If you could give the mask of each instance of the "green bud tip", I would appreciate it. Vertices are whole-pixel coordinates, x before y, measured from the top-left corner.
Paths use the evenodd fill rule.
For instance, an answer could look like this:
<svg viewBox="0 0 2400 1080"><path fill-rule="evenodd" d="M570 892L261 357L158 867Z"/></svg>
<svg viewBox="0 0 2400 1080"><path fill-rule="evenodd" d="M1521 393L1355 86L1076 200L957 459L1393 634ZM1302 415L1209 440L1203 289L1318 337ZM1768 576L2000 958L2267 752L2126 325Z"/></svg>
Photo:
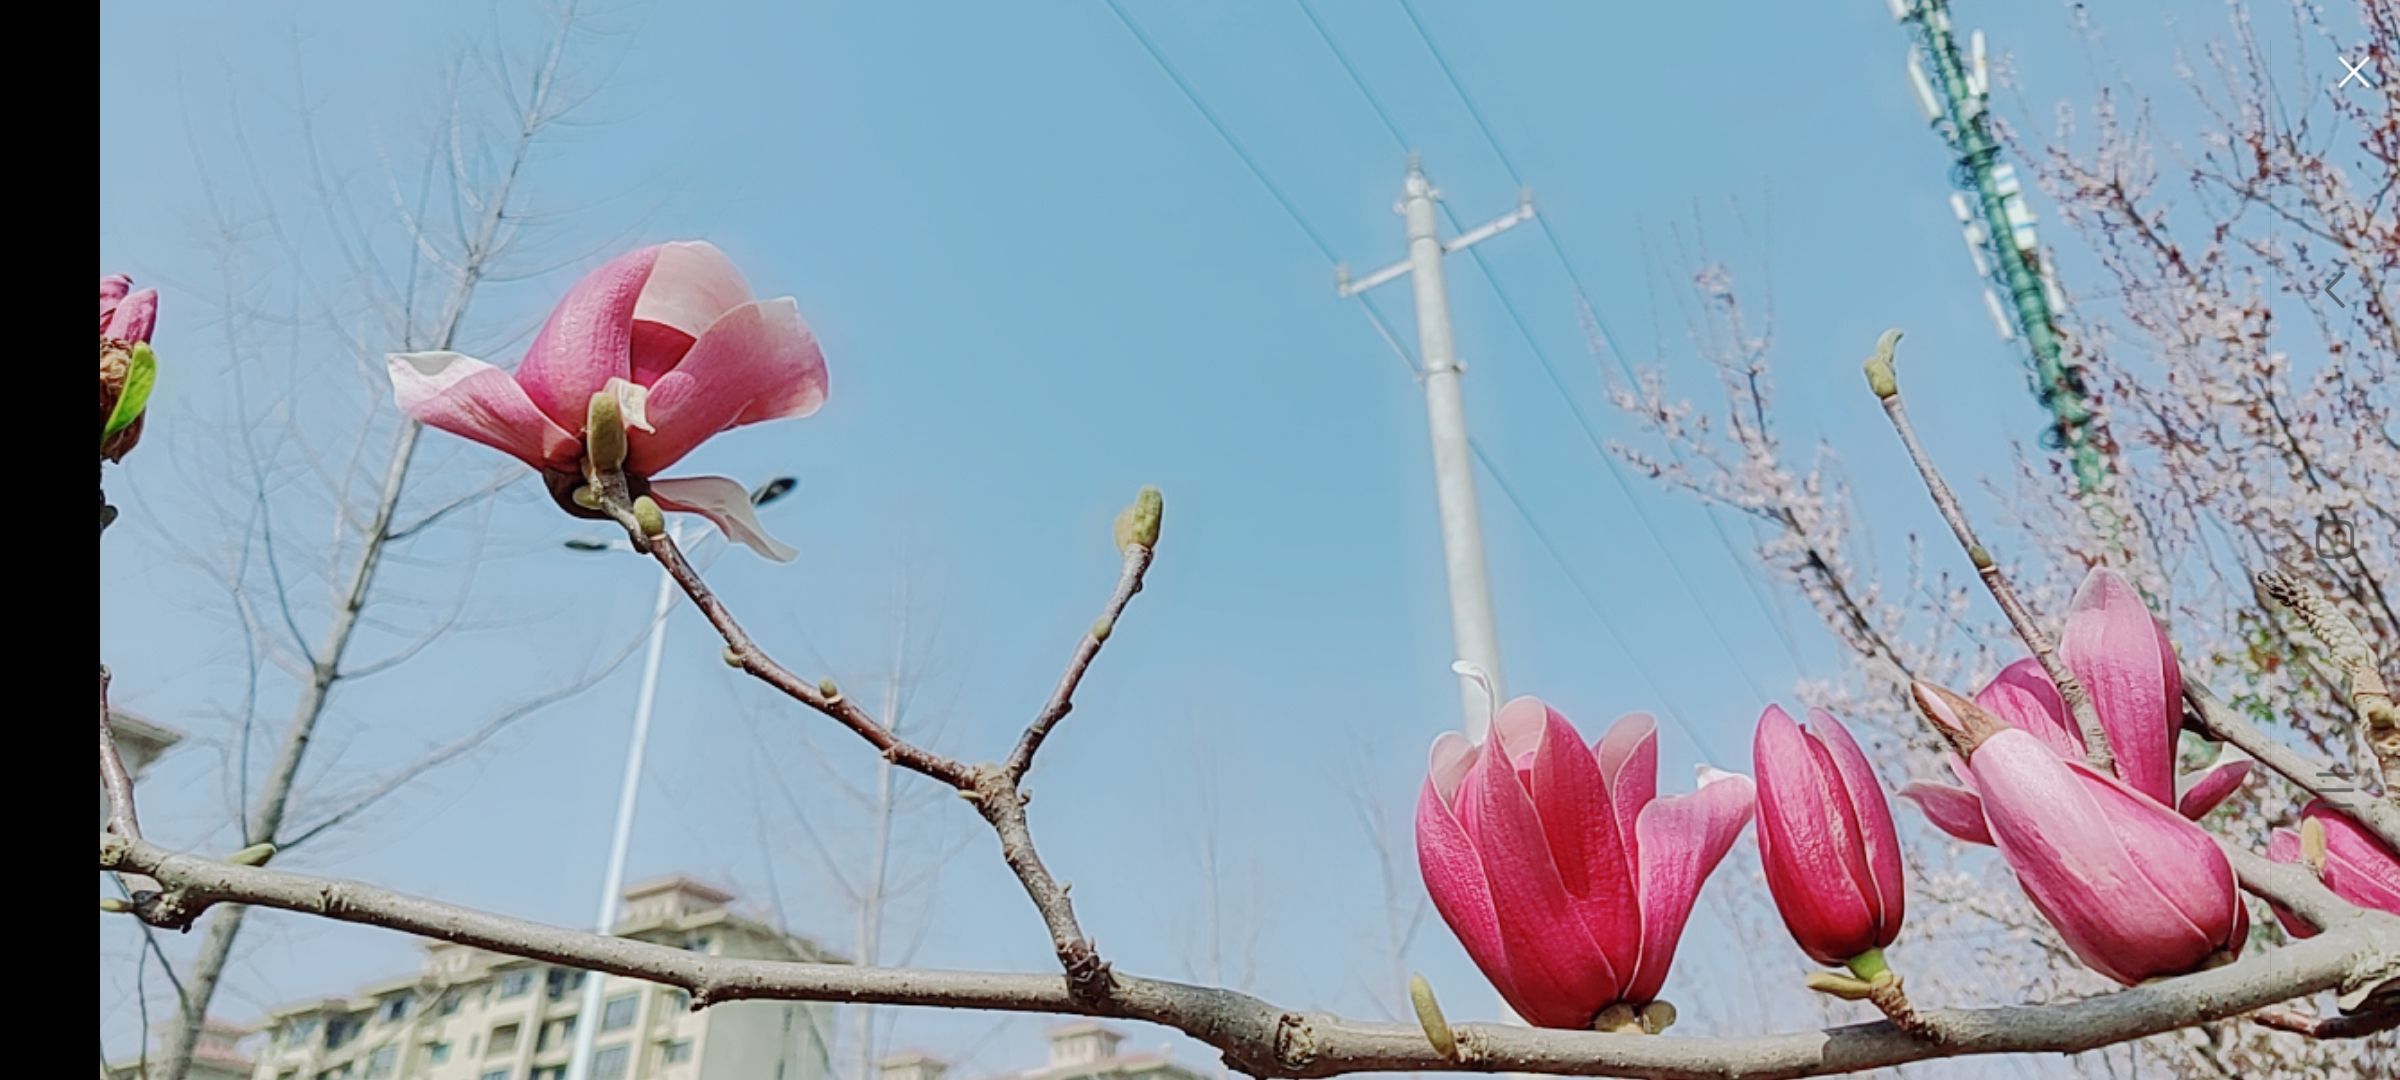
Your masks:
<svg viewBox="0 0 2400 1080"><path fill-rule="evenodd" d="M1661 1034L1674 1024L1678 1018L1677 1010L1672 1004L1664 1001L1654 1001L1642 1007L1639 1017L1641 1028L1651 1034Z"/></svg>
<svg viewBox="0 0 2400 1080"><path fill-rule="evenodd" d="M616 472L621 470L627 455L627 440L624 421L616 394L608 389L592 394L587 410L586 441L587 455L594 470L598 472Z"/></svg>
<svg viewBox="0 0 2400 1080"><path fill-rule="evenodd" d="M1855 1001L1866 999L1873 990L1868 983L1848 976L1829 972L1813 972L1806 977L1806 984L1810 989L1846 1000Z"/></svg>
<svg viewBox="0 0 2400 1080"><path fill-rule="evenodd" d="M650 496L644 495L635 499L633 509L636 521L645 537L655 538L664 536L668 532L661 508Z"/></svg>
<svg viewBox="0 0 2400 1080"><path fill-rule="evenodd" d="M588 485L582 485L575 488L570 496L573 502L578 506L588 510L597 510L601 508L600 498L596 490Z"/></svg>
<svg viewBox="0 0 2400 1080"><path fill-rule="evenodd" d="M1156 547L1159 536L1163 505L1163 495L1156 487L1146 486L1140 490L1134 502L1123 509L1114 521L1114 536L1117 547L1122 553L1135 544L1147 549Z"/></svg>
<svg viewBox="0 0 2400 1080"><path fill-rule="evenodd" d="M1902 335L1898 329L1891 329L1884 332L1878 340L1875 352L1864 364L1864 370L1871 388L1879 399L1888 399L1898 395L1894 362L1894 350Z"/></svg>
<svg viewBox="0 0 2400 1080"><path fill-rule="evenodd" d="M1639 1013L1634 1006L1624 1003L1617 1003L1605 1007L1592 1021L1593 1030L1605 1033L1635 1034L1644 1032Z"/></svg>
<svg viewBox="0 0 2400 1080"><path fill-rule="evenodd" d="M273 843L260 843L248 846L233 853L226 858L226 862L244 866L264 866L278 851Z"/></svg>
<svg viewBox="0 0 2400 1080"><path fill-rule="evenodd" d="M1113 621L1105 617L1096 620L1089 632L1090 636L1097 642L1106 643L1113 630Z"/></svg>
<svg viewBox="0 0 2400 1080"><path fill-rule="evenodd" d="M104 913L118 914L129 913L133 910L132 905L124 899L113 897L100 897L99 902L99 909Z"/></svg>
<svg viewBox="0 0 2400 1080"><path fill-rule="evenodd" d="M840 700L842 693L835 680L829 676L820 680L818 687L820 694L830 702Z"/></svg>
<svg viewBox="0 0 2400 1080"><path fill-rule="evenodd" d="M1979 571L1991 569L1995 564L1993 559L1989 552L1980 545L1972 545L1968 550L1968 555L1973 566Z"/></svg>
<svg viewBox="0 0 2400 1080"><path fill-rule="evenodd" d="M1860 979L1871 982L1880 976L1889 973L1889 968L1881 949L1870 949L1852 958L1847 963L1850 971Z"/></svg>
<svg viewBox="0 0 2400 1080"><path fill-rule="evenodd" d="M726 646L721 651L721 658L726 665L737 669L746 666L741 653L731 646Z"/></svg>
<svg viewBox="0 0 2400 1080"><path fill-rule="evenodd" d="M1420 974L1412 973L1409 982L1410 997L1421 1026L1433 1048L1446 1060L1455 1060L1457 1053L1456 1037L1441 1011L1428 981Z"/></svg>
<svg viewBox="0 0 2400 1080"><path fill-rule="evenodd" d="M2326 830L2320 818L2303 818L2299 830L2301 843L2302 863L2313 873L2322 873L2328 857L2328 840Z"/></svg>

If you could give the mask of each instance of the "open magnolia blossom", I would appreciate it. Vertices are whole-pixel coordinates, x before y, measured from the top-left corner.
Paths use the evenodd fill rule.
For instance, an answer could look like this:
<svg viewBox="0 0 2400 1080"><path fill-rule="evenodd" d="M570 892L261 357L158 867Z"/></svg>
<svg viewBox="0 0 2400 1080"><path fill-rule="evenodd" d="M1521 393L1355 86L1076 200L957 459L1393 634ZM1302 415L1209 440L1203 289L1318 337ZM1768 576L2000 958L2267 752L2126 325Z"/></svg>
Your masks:
<svg viewBox="0 0 2400 1080"><path fill-rule="evenodd" d="M1453 731L1435 740L1417 812L1416 839L1422 874L1436 908L1486 976L1525 1020L1549 1028L1588 1028L1611 1005L1644 1006L1657 999L1680 936L1704 880L1721 860L1753 813L1754 789L1749 778L1704 768L1697 792L1658 798L1656 721L1639 713L1622 718L1595 744L1587 746L1566 719L1536 698L1522 697L1498 710L1483 746Z"/></svg>
<svg viewBox="0 0 2400 1080"><path fill-rule="evenodd" d="M2278 862L2307 864L2331 892L2356 905L2400 916L2400 855L2350 818L2328 807L2322 799L2313 799L2302 809L2301 829L2322 834L2322 850L2311 854L2300 830L2277 830L2269 837L2268 858ZM2274 910L2279 921L2294 937L2313 937L2319 929L2277 905Z"/></svg>
<svg viewBox="0 0 2400 1080"><path fill-rule="evenodd" d="M795 555L761 528L743 484L721 477L660 479L656 476L712 436L736 426L812 414L827 397L827 369L819 346L792 299L753 300L741 274L723 254L705 242L648 246L619 256L578 281L561 300L513 374L453 351L398 354L388 360L397 403L416 420L502 451L541 471L563 509L590 517L568 496L584 482L585 426L594 395L611 394L628 435L624 470L632 495L648 494L664 509L702 514L732 538L780 562Z"/></svg>
<svg viewBox="0 0 2400 1080"><path fill-rule="evenodd" d="M2026 730L2005 725L1974 704L1940 689L1919 683L1915 692L1920 709L1961 744L1966 770L1981 795L1981 809L1991 837L2034 905L2085 965L2128 986L2152 978L2183 974L2237 957L2248 935L2248 916L2230 863L2214 837L2173 810L2114 776L2100 773L2078 758L2068 758Z"/></svg>
<svg viewBox="0 0 2400 1080"><path fill-rule="evenodd" d="M2205 770L2176 782L2175 753L2182 712L2182 677L2172 646L2132 584L2107 567L2094 567L2076 592L2058 647L2058 657L2085 687L2114 755L2116 777L2141 795L2197 821L2239 788L2251 770L2251 760L2230 751ZM2079 727L2051 678L2030 656L2011 664L1974 696L1979 708L2028 733L2062 757L2083 761L2087 752ZM1993 843L1970 772L1954 757L1952 769L1965 786L1919 781L1905 785L1898 794L1915 802L1932 824L1960 840L1987 845Z"/></svg>
<svg viewBox="0 0 2400 1080"><path fill-rule="evenodd" d="M1902 860L1893 818L1883 789L1860 747L1835 717L1822 709L1811 709L1807 728L1798 724L1779 706L1769 705L1758 720L1753 747L1758 819L1755 833L1767 883L1787 929L1812 960L1839 967L1891 944L1899 933L1906 905Z"/></svg>

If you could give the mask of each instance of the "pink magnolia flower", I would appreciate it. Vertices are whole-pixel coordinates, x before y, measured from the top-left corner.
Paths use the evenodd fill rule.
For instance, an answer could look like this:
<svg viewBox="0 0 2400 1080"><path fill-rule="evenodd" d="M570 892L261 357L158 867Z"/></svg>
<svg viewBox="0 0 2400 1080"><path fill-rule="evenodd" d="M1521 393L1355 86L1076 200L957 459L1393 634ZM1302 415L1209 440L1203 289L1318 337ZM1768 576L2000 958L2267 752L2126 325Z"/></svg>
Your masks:
<svg viewBox="0 0 2400 1080"><path fill-rule="evenodd" d="M2316 822L2326 835L2325 860L2317 875L2332 892L2355 905L2400 915L2400 856L2353 820L2333 810L2321 800L2312 800L2302 810L2302 822ZM2276 830L2269 838L2268 857L2278 863L2302 862L2302 840L2294 830ZM2294 937L2314 937L2317 928L2279 906L2274 908L2277 918Z"/></svg>
<svg viewBox="0 0 2400 1080"><path fill-rule="evenodd" d="M450 351L393 355L388 363L398 405L420 422L503 451L542 471L563 508L590 517L565 497L580 485L586 417L594 394L616 394L630 446L624 470L635 494L649 494L664 509L700 513L736 540L780 561L795 554L762 531L742 484L720 477L657 479L657 474L721 431L751 423L812 414L827 397L827 374L822 352L791 298L754 301L740 273L721 252L703 242L648 246L620 256L578 281L561 300L514 373Z"/></svg>
<svg viewBox="0 0 2400 1080"><path fill-rule="evenodd" d="M158 296L154 289L131 290L131 279L124 275L106 275L100 278L99 425L101 434L100 455L108 461L120 461L139 444L146 418L146 412L112 435L107 432L109 421L116 411L133 366L132 346L149 342L155 326Z"/></svg>
<svg viewBox="0 0 2400 1080"><path fill-rule="evenodd" d="M1497 711L1490 741L1479 747L1453 731L1435 740L1417 814L1417 846L1422 874L1435 906L1485 975L1528 1022L1549 1028L1587 1028L1608 1005L1650 1003L1663 985L1677 942L1704 880L1721 860L1753 812L1753 784L1745 777L1704 769L1697 792L1656 799L1656 722L1639 714L1620 719L1596 745L1587 747L1567 720L1537 699L1524 696Z"/></svg>
<svg viewBox="0 0 2400 1080"><path fill-rule="evenodd" d="M100 277L100 337L105 340L126 344L149 341L155 324L158 296L154 289L131 290L131 278L120 274Z"/></svg>
<svg viewBox="0 0 2400 1080"><path fill-rule="evenodd" d="M1768 885L1785 924L1805 952L1819 963L1836 967L1893 943L1901 927L1905 904L1902 864L1894 823L1883 789L1858 745L1834 716L1822 710L1810 710L1808 729L1797 724L1779 706L1769 705L1759 718L1753 748L1758 818L1756 836Z"/></svg>
<svg viewBox="0 0 2400 1080"><path fill-rule="evenodd" d="M2173 648L2134 587L2113 570L2095 566L2076 592L2058 648L2059 658L2086 688L2115 758L2117 778L2154 801L2197 821L2240 787L2252 767L2248 758L2232 753L2178 785L2175 773L2175 751L2182 710L2182 680ZM2085 748L2081 732L2055 685L2037 661L2029 657L2009 665L1974 697L1977 706L2031 735L2063 757L2084 760ZM1991 844L1970 776L1953 760L1953 770L1969 787L1914 781L1899 793L1917 803L1930 822L1959 840Z"/></svg>
<svg viewBox="0 0 2400 1080"><path fill-rule="evenodd" d="M2068 757L2026 730L2003 725L1969 702L1919 684L1916 697L1929 716L1964 739L1966 771L1980 793L1982 814L1993 841L2034 904L2078 957L2095 970L2126 985L2189 972L2238 955L2246 940L2249 919L2230 863L2212 835L2130 784Z"/></svg>

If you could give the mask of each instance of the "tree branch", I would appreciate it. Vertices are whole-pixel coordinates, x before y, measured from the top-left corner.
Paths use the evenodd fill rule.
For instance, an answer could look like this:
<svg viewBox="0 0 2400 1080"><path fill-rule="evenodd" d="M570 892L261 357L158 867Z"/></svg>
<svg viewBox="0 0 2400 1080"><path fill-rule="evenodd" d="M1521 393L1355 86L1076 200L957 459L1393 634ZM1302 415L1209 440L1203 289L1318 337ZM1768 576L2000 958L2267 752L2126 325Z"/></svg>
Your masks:
<svg viewBox="0 0 2400 1080"><path fill-rule="evenodd" d="M2184 688L2188 724L2208 738L2231 744L2371 832L2396 850L2400 850L2400 806L2368 794L2364 789L2268 736L2246 717L2219 701L2207 688L2187 679Z"/></svg>
<svg viewBox="0 0 2400 1080"><path fill-rule="evenodd" d="M1886 331L1866 366L1870 383L1940 513L1969 558L1986 587L2019 636L2049 676L2076 721L2090 765L2103 773L2115 775L2114 752L2086 689L2056 653L2054 646L2029 609L2018 597L1976 535L1957 498L1918 439L1897 387L1892 351L1900 336L1898 330Z"/></svg>
<svg viewBox="0 0 2400 1080"><path fill-rule="evenodd" d="M1885 1022L1778 1035L1720 1038L1621 1035L1480 1024L1458 1025L1455 1055L1439 1055L1418 1026L1370 1023L1290 1009L1233 991L1118 974L1096 996L1079 993L1060 976L871 968L709 956L640 941L562 929L359 884L178 854L132 837L103 835L100 867L145 874L165 883L168 892L142 896L136 912L156 926L185 927L211 903L252 904L370 926L684 988L698 1007L735 1000L797 1000L1106 1016L1173 1027L1222 1051L1229 1065L1255 1076L1305 1078L1375 1071L1528 1072L1591 1076L1757 1080L1834 1074L1962 1055L2039 1052L2072 1053L2245 1013L2373 976L2400 961L2400 919L2363 911L2336 930L2220 968L2076 1001L1984 1009L1924 1010L1950 1040L1936 1045Z"/></svg>
<svg viewBox="0 0 2400 1080"><path fill-rule="evenodd" d="M1138 543L1126 545L1120 578L1103 612L1082 638L1055 691L1039 715L1030 723L1002 768L1005 776L1012 784L1021 781L1049 733L1073 708L1073 695L1134 595L1141 591L1144 578L1153 558L1153 549Z"/></svg>

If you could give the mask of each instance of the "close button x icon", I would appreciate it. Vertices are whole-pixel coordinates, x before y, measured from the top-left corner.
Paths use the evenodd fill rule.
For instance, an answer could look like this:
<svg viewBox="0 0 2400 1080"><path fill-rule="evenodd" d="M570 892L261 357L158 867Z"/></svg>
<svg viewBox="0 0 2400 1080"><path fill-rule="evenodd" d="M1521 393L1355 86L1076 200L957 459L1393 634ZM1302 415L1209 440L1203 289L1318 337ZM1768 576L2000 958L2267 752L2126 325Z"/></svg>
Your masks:
<svg viewBox="0 0 2400 1080"><path fill-rule="evenodd" d="M2370 89L2374 89L2376 84L2368 78L2364 70L2369 58L2362 55L2355 63L2346 55L2337 57L2345 70L2345 76L2335 84L2335 89L2344 88L2354 81Z"/></svg>

